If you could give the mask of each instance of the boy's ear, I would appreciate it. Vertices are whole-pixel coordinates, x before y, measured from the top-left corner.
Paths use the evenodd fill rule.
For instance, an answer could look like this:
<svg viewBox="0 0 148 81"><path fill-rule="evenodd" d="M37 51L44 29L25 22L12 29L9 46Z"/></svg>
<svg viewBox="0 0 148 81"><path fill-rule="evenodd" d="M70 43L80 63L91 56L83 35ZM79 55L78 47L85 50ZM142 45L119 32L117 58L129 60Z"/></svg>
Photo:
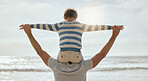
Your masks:
<svg viewBox="0 0 148 81"><path fill-rule="evenodd" d="M76 20L77 18L78 17L73 18Z"/></svg>
<svg viewBox="0 0 148 81"><path fill-rule="evenodd" d="M66 17L63 18L66 20Z"/></svg>

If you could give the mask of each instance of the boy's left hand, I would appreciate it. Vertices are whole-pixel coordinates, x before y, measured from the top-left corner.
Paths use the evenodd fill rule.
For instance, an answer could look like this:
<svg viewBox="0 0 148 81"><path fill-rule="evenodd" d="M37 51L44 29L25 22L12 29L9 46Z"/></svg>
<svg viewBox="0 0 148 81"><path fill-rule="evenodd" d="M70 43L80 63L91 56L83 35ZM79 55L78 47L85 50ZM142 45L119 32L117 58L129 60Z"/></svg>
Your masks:
<svg viewBox="0 0 148 81"><path fill-rule="evenodd" d="M115 26L111 26L111 29L113 29L117 26L122 30L125 28L123 26L125 25L118 25L120 26L116 25L113 25Z"/></svg>
<svg viewBox="0 0 148 81"><path fill-rule="evenodd" d="M23 24L19 26L20 28L21 29L19 30L24 29L25 33L27 34L31 34L31 28L29 24L24 24L23 26Z"/></svg>

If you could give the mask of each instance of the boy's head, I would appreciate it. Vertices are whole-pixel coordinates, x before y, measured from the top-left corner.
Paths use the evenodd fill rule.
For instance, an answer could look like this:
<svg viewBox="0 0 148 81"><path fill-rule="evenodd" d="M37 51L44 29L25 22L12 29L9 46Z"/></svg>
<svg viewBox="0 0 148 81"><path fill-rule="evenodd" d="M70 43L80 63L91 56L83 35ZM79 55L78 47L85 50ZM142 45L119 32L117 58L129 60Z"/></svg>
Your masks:
<svg viewBox="0 0 148 81"><path fill-rule="evenodd" d="M64 15L64 19L70 22L77 19L78 15L76 10L69 8L65 10Z"/></svg>

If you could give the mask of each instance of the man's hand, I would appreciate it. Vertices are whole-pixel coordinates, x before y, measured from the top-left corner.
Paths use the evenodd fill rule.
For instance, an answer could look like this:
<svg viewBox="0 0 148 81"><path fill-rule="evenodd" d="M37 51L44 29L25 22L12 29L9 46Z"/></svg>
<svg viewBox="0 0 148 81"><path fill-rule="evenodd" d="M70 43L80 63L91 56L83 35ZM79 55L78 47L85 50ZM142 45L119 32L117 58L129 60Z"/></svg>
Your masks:
<svg viewBox="0 0 148 81"><path fill-rule="evenodd" d="M27 35L30 34L31 34L31 28L29 24L24 24L23 26L23 24L19 26L21 31L22 28L23 30L24 28L24 30Z"/></svg>
<svg viewBox="0 0 148 81"><path fill-rule="evenodd" d="M120 26L114 25L112 28L113 32L112 36L113 36L117 37L119 34L121 29L122 31L124 29L123 25L118 25Z"/></svg>

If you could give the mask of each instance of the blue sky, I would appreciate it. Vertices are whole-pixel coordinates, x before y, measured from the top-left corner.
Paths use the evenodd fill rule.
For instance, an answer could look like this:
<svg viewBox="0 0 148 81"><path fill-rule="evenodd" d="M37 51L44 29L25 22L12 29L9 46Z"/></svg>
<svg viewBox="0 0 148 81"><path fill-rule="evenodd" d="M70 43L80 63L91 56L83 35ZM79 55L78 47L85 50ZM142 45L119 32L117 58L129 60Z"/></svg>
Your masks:
<svg viewBox="0 0 148 81"><path fill-rule="evenodd" d="M64 20L63 18L63 14L66 8L73 8L77 10L78 12L78 21L83 23L90 24L96 24L103 25L101 24L112 25L124 25L125 27L124 31L121 31L121 32L111 50L108 55L109 56L135 56L148 55L148 36L147 38L148 32L147 33L148 27L148 15L147 17L148 11L148 0L0 0L0 29L1 27L0 34L0 56L36 56L36 54L29 41L27 37L23 31L20 31L18 26L21 24L30 23L54 23L59 22ZM99 32L94 32L84 33L82 41L83 43L82 51L84 56L90 56L94 55L101 50L101 49L107 42L112 32L110 31L97 31ZM47 51L51 56L57 56L59 50L58 39L58 34L54 32L41 30L33 30L33 34L37 40L41 45L43 49Z"/></svg>

